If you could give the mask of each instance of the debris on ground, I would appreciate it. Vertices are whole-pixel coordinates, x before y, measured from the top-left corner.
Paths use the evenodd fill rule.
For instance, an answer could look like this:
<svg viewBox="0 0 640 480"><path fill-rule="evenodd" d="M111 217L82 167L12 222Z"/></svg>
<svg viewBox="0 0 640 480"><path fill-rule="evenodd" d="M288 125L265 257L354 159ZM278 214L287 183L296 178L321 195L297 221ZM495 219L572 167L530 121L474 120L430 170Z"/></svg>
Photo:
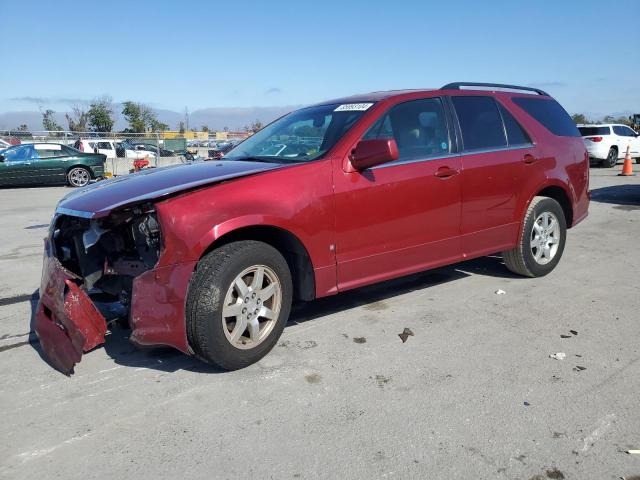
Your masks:
<svg viewBox="0 0 640 480"><path fill-rule="evenodd" d="M414 336L414 334L411 329L407 328L404 328L403 332L399 334L398 335L402 341L402 343L405 343L407 340L408 336Z"/></svg>
<svg viewBox="0 0 640 480"><path fill-rule="evenodd" d="M502 290L503 289L499 289L495 291L495 294L499 295L503 295L506 294L506 291Z"/></svg>
<svg viewBox="0 0 640 480"><path fill-rule="evenodd" d="M576 335L578 335L578 332L575 330L569 330L569 332L575 336Z"/></svg>
<svg viewBox="0 0 640 480"><path fill-rule="evenodd" d="M550 353L549 357L558 360L563 360L566 358L566 354L562 352L557 352L559 353L551 354Z"/></svg>
<svg viewBox="0 0 640 480"><path fill-rule="evenodd" d="M382 388L388 383L391 381L391 377L387 377L379 374L375 376L375 379L378 384L379 387Z"/></svg>
<svg viewBox="0 0 640 480"><path fill-rule="evenodd" d="M577 366L572 369L575 371L581 371L586 370L586 367L582 366Z"/></svg>
<svg viewBox="0 0 640 480"><path fill-rule="evenodd" d="M571 338L573 337L570 335L561 334L560 337L564 339Z"/></svg>
<svg viewBox="0 0 640 480"><path fill-rule="evenodd" d="M353 340L354 343L361 344L366 343L366 337L354 337Z"/></svg>
<svg viewBox="0 0 640 480"><path fill-rule="evenodd" d="M528 401L524 401L524 406L530 406L530 403Z"/></svg>
<svg viewBox="0 0 640 480"><path fill-rule="evenodd" d="M565 479L565 475L561 471L556 468L552 468L554 469L549 469L545 471L547 478L560 480Z"/></svg>

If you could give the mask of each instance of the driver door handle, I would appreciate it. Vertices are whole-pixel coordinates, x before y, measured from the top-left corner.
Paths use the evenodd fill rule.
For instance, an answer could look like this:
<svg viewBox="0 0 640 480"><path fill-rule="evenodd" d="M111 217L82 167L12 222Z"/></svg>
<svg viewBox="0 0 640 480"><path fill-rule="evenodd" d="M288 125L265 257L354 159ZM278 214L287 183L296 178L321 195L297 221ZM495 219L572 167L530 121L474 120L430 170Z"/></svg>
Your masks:
<svg viewBox="0 0 640 480"><path fill-rule="evenodd" d="M530 154L525 154L522 159L522 161L526 164L531 164L535 163L538 159L532 155Z"/></svg>
<svg viewBox="0 0 640 480"><path fill-rule="evenodd" d="M438 168L434 175L439 178L444 179L454 176L460 173L459 170L453 169L447 166L443 166Z"/></svg>

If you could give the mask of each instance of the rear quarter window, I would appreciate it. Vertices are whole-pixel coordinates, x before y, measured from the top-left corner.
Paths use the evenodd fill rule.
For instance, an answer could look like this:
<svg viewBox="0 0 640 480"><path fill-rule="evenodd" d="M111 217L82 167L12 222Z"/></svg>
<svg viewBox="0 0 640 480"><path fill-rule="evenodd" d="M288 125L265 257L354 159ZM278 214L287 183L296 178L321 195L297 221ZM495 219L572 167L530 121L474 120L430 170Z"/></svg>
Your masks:
<svg viewBox="0 0 640 480"><path fill-rule="evenodd" d="M516 97L512 99L514 103L520 107L552 133L557 136L576 137L580 137L581 135L576 125L568 114L559 103L552 99L527 98L523 97Z"/></svg>

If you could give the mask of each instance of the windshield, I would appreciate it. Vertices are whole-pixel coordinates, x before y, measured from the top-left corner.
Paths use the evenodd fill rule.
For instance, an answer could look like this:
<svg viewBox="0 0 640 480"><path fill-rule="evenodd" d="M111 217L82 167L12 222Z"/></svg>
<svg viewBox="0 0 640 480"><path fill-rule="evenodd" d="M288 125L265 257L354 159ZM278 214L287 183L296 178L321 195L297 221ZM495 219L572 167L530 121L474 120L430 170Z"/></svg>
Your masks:
<svg viewBox="0 0 640 480"><path fill-rule="evenodd" d="M333 104L306 108L291 113L277 120L247 139L223 157L227 160L259 159L286 163L311 161L318 158L332 148L340 139L374 103L360 103L358 104Z"/></svg>

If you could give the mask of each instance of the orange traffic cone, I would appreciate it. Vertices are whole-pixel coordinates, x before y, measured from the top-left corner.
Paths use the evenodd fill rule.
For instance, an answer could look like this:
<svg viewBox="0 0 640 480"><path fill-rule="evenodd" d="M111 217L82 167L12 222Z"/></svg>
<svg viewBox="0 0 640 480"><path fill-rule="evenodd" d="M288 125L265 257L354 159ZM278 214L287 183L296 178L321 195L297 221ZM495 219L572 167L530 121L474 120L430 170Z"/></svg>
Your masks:
<svg viewBox="0 0 640 480"><path fill-rule="evenodd" d="M632 162L630 154L630 147L628 144L622 170L619 176L630 176L634 175L633 171Z"/></svg>

